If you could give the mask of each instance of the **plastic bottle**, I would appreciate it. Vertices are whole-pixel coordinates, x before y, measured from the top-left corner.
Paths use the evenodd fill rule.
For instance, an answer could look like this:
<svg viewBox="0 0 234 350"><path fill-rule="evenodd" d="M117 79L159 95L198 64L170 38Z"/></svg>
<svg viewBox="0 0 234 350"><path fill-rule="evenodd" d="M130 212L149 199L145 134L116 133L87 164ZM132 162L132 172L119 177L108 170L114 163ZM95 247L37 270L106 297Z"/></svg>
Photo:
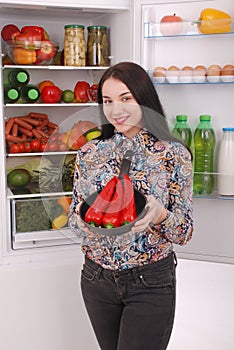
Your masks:
<svg viewBox="0 0 234 350"><path fill-rule="evenodd" d="M172 131L172 135L180 139L191 149L192 139L192 132L187 122L187 115L177 115L176 118L176 122L174 127Z"/></svg>
<svg viewBox="0 0 234 350"><path fill-rule="evenodd" d="M23 103L32 103L36 102L39 98L40 96L40 92L36 85L29 84L24 86L20 89L20 101Z"/></svg>
<svg viewBox="0 0 234 350"><path fill-rule="evenodd" d="M4 103L6 104L11 103L15 103L19 100L20 94L18 88L9 85L4 87Z"/></svg>
<svg viewBox="0 0 234 350"><path fill-rule="evenodd" d="M211 117L210 115L200 115L200 122L195 130L194 137L194 175L193 190L195 194L201 194L205 195L210 194L214 191L214 155L216 140L215 133L210 123Z"/></svg>
<svg viewBox="0 0 234 350"><path fill-rule="evenodd" d="M217 171L218 169L217 186L217 190L218 194L225 196L234 196L234 128L223 128L223 133L219 148L218 154Z"/></svg>
<svg viewBox="0 0 234 350"><path fill-rule="evenodd" d="M8 77L7 77L9 84L18 87L20 87L28 84L30 80L30 76L28 72L25 69L15 68L8 72Z"/></svg>

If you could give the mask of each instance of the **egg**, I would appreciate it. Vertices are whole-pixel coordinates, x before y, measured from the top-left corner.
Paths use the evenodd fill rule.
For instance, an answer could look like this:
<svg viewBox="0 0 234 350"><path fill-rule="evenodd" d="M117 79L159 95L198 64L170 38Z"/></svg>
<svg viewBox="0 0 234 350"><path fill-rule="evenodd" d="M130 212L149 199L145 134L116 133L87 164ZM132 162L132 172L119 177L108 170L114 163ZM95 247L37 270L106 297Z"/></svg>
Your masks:
<svg viewBox="0 0 234 350"><path fill-rule="evenodd" d="M206 72L206 67L202 65L197 65L193 70L193 82L198 83L202 83L206 81L206 76L207 70Z"/></svg>
<svg viewBox="0 0 234 350"><path fill-rule="evenodd" d="M166 74L166 69L163 67L159 66L155 68L153 72L153 81L154 81L158 83L163 83L165 82Z"/></svg>
<svg viewBox="0 0 234 350"><path fill-rule="evenodd" d="M230 64L225 65L222 69L220 74L220 78L222 82L234 82L234 65Z"/></svg>
<svg viewBox="0 0 234 350"><path fill-rule="evenodd" d="M179 68L177 66L173 65L169 67L166 72L166 78L169 83L177 83L179 78Z"/></svg>
<svg viewBox="0 0 234 350"><path fill-rule="evenodd" d="M207 79L208 81L213 83L221 81L220 80L221 67L219 65L215 64L211 65L210 65L207 70Z"/></svg>
<svg viewBox="0 0 234 350"><path fill-rule="evenodd" d="M180 82L185 83L191 83L192 81L193 68L190 66L184 66L180 72L179 77Z"/></svg>

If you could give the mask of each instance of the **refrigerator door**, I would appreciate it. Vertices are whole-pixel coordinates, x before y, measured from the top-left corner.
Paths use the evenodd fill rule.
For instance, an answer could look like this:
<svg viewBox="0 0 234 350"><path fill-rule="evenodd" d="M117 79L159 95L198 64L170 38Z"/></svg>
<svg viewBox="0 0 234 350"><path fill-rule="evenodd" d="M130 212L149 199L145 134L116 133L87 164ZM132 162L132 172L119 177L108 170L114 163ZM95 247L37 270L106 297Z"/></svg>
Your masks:
<svg viewBox="0 0 234 350"><path fill-rule="evenodd" d="M225 65L233 65L234 49L234 30L233 21L231 20L229 32L220 34L210 34L200 33L197 21L203 9L208 8L220 9L234 17L234 5L232 1L166 1L162 2L155 0L151 2L144 0L137 0L135 4L136 17L140 22L140 26L135 26L134 32L141 35L137 41L141 45L135 45L135 58L149 73L164 107L169 126L172 130L175 123L176 115L187 115L189 124L193 133L199 121L199 116L203 114L209 114L216 134L215 165L215 183L217 183L217 153L223 127L233 127L234 123L232 111L234 107L233 92L234 86L233 77L213 76L204 76L201 80L193 78L192 70L199 65L205 66L207 75L207 68L211 66L218 66L222 69ZM234 197L220 197L215 189L212 195L202 198L194 198L194 209L195 229L193 238L189 244L183 247L174 246L180 256L193 259L234 263L233 247L234 241L231 218L234 211ZM174 15L183 20L176 26L170 26L170 22L161 23L162 19L169 21L173 20ZM153 74L156 67L163 69L164 74ZM177 67L171 71L172 66ZM187 67L187 71L182 68Z"/></svg>

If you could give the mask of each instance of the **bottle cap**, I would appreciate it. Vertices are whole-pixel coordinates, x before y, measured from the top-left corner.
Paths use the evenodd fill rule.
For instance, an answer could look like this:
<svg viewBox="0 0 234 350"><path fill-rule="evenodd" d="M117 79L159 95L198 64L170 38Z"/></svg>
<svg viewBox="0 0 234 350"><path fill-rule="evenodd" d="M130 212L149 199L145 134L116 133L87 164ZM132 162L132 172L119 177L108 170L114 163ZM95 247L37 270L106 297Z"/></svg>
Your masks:
<svg viewBox="0 0 234 350"><path fill-rule="evenodd" d="M200 115L200 121L210 121L211 120L211 116L209 115Z"/></svg>
<svg viewBox="0 0 234 350"><path fill-rule="evenodd" d="M234 127L226 127L222 129L224 132L227 131L234 131Z"/></svg>
<svg viewBox="0 0 234 350"><path fill-rule="evenodd" d="M106 30L108 28L106 26L98 25L94 25L92 26L88 26L87 29L90 30L98 30L98 29L102 30Z"/></svg>
<svg viewBox="0 0 234 350"><path fill-rule="evenodd" d="M27 82L28 78L27 74L25 73L27 72L21 72L23 71L19 72L17 75L17 78L18 82L23 83Z"/></svg>
<svg viewBox="0 0 234 350"><path fill-rule="evenodd" d="M16 89L12 88L13 89L9 89L7 93L8 98L12 99L13 100L17 99L19 97L19 93Z"/></svg>
<svg viewBox="0 0 234 350"><path fill-rule="evenodd" d="M187 121L187 115L177 115L176 118L177 121Z"/></svg>
<svg viewBox="0 0 234 350"><path fill-rule="evenodd" d="M39 96L39 92L35 89L30 89L28 92L28 97L32 100L36 100Z"/></svg>

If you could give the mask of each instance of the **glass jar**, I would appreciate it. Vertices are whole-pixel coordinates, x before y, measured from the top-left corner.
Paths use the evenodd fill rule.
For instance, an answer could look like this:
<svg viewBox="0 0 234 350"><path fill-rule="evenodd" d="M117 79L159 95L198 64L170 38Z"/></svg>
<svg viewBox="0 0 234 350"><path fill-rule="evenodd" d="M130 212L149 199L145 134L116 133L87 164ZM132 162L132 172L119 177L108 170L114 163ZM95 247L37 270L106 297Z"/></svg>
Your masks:
<svg viewBox="0 0 234 350"><path fill-rule="evenodd" d="M92 66L108 66L109 64L108 52L109 50L108 46L107 31L107 27L105 26L90 26L86 29L88 29L87 53L87 65Z"/></svg>
<svg viewBox="0 0 234 350"><path fill-rule="evenodd" d="M65 29L64 44L64 65L67 66L85 66L86 64L86 46L84 34L84 28L86 28L82 25L67 25L64 27Z"/></svg>

